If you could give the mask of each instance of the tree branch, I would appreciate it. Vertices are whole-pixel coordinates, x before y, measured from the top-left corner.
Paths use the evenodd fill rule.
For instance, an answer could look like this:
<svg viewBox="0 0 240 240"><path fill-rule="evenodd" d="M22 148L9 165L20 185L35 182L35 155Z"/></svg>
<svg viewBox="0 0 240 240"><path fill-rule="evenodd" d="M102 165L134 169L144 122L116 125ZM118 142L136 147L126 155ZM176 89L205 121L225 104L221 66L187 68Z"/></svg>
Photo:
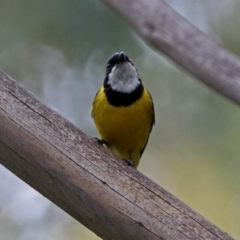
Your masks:
<svg viewBox="0 0 240 240"><path fill-rule="evenodd" d="M213 239L230 240L231 238L169 193L134 169L112 155L107 149L97 144L95 140L87 136L53 110L48 107L7 75L0 71L0 163L24 181L98 235L106 240L131 239L145 240L150 239Z"/></svg>
<svg viewBox="0 0 240 240"><path fill-rule="evenodd" d="M162 0L130 0L100 0L104 3L110 6L120 14L124 18L128 21L135 31L148 42L161 51L185 69L204 83L223 95L240 105L240 61L237 57L210 40L207 36L176 12Z"/></svg>

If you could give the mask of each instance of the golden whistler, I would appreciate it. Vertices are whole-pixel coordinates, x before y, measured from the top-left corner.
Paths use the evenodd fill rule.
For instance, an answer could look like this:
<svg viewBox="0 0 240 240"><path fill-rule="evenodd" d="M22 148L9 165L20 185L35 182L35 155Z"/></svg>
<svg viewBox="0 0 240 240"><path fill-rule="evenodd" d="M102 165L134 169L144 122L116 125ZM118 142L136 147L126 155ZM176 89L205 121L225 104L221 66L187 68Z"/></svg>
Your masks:
<svg viewBox="0 0 240 240"><path fill-rule="evenodd" d="M92 105L91 114L95 122L98 131L101 138L99 142L104 143L111 151L122 159L128 161L136 168L139 164L140 159L146 147L152 127L155 122L153 101L151 96L144 86L133 63L125 53L121 52L119 53L115 53L109 60L107 64L105 80L102 86L96 95Z"/></svg>

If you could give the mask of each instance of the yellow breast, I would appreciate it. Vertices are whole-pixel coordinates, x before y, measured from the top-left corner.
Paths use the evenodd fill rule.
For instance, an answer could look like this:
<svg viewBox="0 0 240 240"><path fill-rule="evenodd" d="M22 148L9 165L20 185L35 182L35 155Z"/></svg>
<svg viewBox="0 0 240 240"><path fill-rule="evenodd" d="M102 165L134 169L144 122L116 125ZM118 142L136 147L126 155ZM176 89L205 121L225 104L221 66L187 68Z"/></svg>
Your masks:
<svg viewBox="0 0 240 240"><path fill-rule="evenodd" d="M105 95L103 86L97 94L93 103L91 113L101 138L109 144L109 149L121 158L124 159L132 160L135 167L139 164L139 161L143 151L147 143L154 119L154 111L151 96L145 88L141 98L132 104L128 106L124 106L116 107L109 104Z"/></svg>

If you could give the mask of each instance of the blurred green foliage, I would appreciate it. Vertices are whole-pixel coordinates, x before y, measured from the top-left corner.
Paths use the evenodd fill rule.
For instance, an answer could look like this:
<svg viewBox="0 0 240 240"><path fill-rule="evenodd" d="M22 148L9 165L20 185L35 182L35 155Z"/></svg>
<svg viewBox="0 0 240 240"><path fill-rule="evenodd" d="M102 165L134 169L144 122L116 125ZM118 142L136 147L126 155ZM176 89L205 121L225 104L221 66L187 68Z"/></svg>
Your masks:
<svg viewBox="0 0 240 240"><path fill-rule="evenodd" d="M92 135L98 134L88 113L94 96L104 78L106 61L114 52L125 51L136 65L145 85L151 92L155 103L156 121L147 149L141 161L139 170L181 199L236 239L240 238L240 210L239 206L240 194L240 150L239 146L240 134L240 112L239 107L220 96L186 73L164 56L149 47L133 33L125 21L96 0L69 0L48 1L24 0L1 0L0 5L0 68L6 72L77 125L85 132ZM95 235L84 228L74 220L40 196L36 196L38 205L33 204L32 209L45 205L46 214L30 216L31 210L26 217L26 222L16 221L16 213L12 214L13 206L20 208L33 202L32 198L25 198L22 204L18 203L20 195L14 195L13 185L20 181L4 169L0 169L0 174L6 176L0 187L0 202L5 203L0 206L0 239L18 239L25 240L36 239L99 239ZM215 0L210 2L202 1L198 3L188 0L178 3L170 1L166 1L211 37L236 54L240 54L239 2L232 0L226 9L226 2ZM34 232L29 233L30 229L38 229L38 238ZM25 186L22 193L27 195L29 187Z"/></svg>

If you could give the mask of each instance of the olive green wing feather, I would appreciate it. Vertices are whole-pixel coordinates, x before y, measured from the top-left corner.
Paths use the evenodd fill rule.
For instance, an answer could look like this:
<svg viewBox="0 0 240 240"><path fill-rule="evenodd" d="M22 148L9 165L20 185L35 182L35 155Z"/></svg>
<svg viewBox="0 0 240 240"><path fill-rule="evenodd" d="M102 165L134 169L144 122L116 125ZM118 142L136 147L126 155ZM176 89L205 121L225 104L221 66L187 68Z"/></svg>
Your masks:
<svg viewBox="0 0 240 240"><path fill-rule="evenodd" d="M154 105L153 100L151 95L147 90L147 92L149 95L151 102L151 111L153 115L152 118L151 125L148 137L144 146L143 149L140 150L140 159L147 145L149 138L150 134L152 130L153 125L155 125L155 116Z"/></svg>

